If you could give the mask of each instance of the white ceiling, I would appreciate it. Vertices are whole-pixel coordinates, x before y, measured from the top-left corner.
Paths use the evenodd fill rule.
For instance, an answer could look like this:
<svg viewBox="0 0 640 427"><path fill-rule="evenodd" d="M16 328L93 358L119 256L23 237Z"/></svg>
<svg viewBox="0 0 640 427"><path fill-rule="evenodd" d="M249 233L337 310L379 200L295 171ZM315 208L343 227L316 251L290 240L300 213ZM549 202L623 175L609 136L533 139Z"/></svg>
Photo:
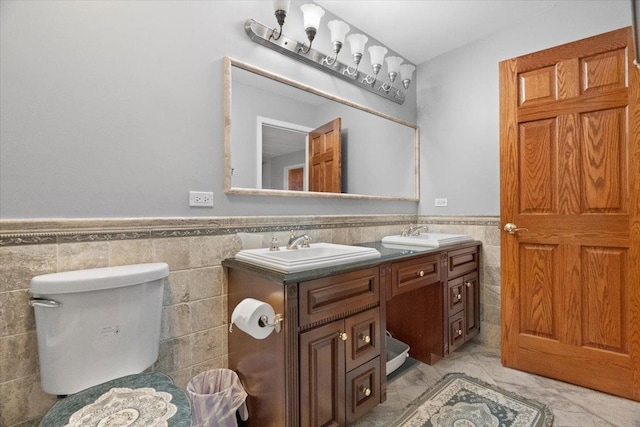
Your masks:
<svg viewBox="0 0 640 427"><path fill-rule="evenodd" d="M452 50L517 24L537 14L550 13L552 8L576 7L576 0L382 0L314 0L317 4L377 39L415 64L420 64L447 51Z"/></svg>

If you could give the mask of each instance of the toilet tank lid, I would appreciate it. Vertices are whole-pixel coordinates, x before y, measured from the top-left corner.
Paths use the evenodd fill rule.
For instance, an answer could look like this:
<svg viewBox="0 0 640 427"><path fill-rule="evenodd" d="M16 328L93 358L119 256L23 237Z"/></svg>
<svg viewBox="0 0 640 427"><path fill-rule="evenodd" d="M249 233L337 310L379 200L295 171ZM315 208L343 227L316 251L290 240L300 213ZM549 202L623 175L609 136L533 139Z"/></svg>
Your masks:
<svg viewBox="0 0 640 427"><path fill-rule="evenodd" d="M170 269L166 263L148 263L144 264L129 265L71 271L41 275L31 279L30 290L32 294L45 295L94 291L134 285L167 277Z"/></svg>

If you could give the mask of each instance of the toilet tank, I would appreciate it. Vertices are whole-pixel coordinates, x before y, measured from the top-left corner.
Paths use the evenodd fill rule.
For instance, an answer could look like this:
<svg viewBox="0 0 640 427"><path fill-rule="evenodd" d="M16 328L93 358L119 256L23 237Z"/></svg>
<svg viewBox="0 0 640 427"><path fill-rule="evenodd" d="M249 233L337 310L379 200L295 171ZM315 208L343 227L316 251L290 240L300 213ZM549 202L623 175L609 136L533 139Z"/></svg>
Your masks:
<svg viewBox="0 0 640 427"><path fill-rule="evenodd" d="M33 298L30 302L35 312L42 389L49 394L68 395L116 378L141 372L153 364L158 357L163 293L163 286L170 272L167 263L142 264L81 270L35 276L31 281L30 288Z"/></svg>

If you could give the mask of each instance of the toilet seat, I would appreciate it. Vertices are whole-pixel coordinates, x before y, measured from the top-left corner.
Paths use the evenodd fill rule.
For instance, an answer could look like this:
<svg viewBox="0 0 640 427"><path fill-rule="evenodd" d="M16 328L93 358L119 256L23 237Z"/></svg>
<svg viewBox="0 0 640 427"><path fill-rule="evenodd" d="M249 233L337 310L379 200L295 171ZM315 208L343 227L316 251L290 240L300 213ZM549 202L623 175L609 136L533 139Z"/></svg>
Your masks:
<svg viewBox="0 0 640 427"><path fill-rule="evenodd" d="M171 378L162 373L152 372L131 375L119 378L103 383L69 396L57 402L49 411L40 423L40 427L60 427L68 425L72 416L79 417L78 411L84 410L82 414L90 413L95 404L105 407L105 402L118 414L109 414L104 410L105 417L118 415L131 420L127 425L148 425L148 422L136 424L133 419L141 415L141 408L135 405L136 396L147 395L139 401L148 401L150 397L156 399L160 404L156 406L163 408L157 415L158 423L167 418L166 425L174 427L187 427L191 425L191 409L189 400L184 390L174 385ZM100 419L93 418L92 422ZM148 421L148 412L146 416Z"/></svg>

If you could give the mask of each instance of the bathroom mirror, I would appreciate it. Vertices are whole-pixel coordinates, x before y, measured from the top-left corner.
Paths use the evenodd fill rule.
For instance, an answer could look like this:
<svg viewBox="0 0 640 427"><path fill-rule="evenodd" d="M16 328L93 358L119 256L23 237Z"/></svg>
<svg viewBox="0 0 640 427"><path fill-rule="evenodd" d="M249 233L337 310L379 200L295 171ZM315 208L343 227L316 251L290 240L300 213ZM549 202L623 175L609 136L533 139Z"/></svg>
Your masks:
<svg viewBox="0 0 640 427"><path fill-rule="evenodd" d="M416 125L381 113L234 59L226 57L224 62L225 98L225 167L224 186L227 193L308 197L360 198L367 199L417 201L419 196L419 131ZM331 149L331 155L318 156L318 146ZM321 143L313 143L318 137L322 138ZM323 159L319 164L313 159Z"/></svg>

